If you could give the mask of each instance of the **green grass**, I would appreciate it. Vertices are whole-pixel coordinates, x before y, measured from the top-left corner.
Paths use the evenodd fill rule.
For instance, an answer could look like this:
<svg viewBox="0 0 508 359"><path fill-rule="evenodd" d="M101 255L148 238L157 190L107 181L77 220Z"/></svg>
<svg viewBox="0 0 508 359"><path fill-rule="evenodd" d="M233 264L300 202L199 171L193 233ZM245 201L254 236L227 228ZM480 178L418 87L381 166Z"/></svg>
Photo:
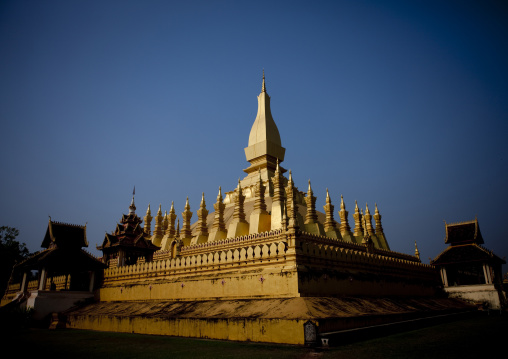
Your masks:
<svg viewBox="0 0 508 359"><path fill-rule="evenodd" d="M17 353L16 357L27 358L36 356L41 357L48 355L59 358L63 357L71 359L88 358L100 359L159 358L243 358L343 358L368 359L385 358L469 358L486 357L492 355L502 358L508 357L504 340L508 333L508 315L482 315L379 338L354 343L334 348L318 350L293 346L181 338L120 333L99 332L80 330L54 330L40 329L14 330L2 335L2 342L11 348L15 348Z"/></svg>

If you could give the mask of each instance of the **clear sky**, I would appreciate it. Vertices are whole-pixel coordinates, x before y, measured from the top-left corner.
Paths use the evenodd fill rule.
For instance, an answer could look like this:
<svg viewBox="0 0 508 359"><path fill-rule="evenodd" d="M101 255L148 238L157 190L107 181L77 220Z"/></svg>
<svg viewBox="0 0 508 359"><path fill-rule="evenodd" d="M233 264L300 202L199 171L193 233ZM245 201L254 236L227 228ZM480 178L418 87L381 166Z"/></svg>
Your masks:
<svg viewBox="0 0 508 359"><path fill-rule="evenodd" d="M226 191L232 190L248 166L244 152L256 113L263 67L272 109L287 154L283 166L292 170L295 184L304 191L310 178L320 211L328 188L337 213L342 193L353 224L354 203L378 205L387 238L392 250L413 254L416 240L424 263L444 250L444 223L472 220L477 215L486 246L501 257L508 255L508 239L505 234L508 212L508 11L504 1L86 1L5 1L0 2L0 144L0 224L19 228L19 238L32 252L40 249L49 217L60 222L86 224L91 253L100 254L95 248L128 210L134 185L137 213L143 216L149 203L154 213L160 202L166 211L173 200L179 218L188 195L195 221L202 191L212 211L219 185Z"/></svg>

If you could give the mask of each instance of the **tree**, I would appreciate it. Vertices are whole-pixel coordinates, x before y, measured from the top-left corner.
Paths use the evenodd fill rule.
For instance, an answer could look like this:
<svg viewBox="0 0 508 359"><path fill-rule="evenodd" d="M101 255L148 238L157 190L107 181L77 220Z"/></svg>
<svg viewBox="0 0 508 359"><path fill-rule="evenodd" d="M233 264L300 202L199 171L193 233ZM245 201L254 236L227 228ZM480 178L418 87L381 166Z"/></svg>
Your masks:
<svg viewBox="0 0 508 359"><path fill-rule="evenodd" d="M20 243L15 239L19 234L19 230L15 228L6 226L1 226L0 229L0 294L3 295L8 284L14 265L29 257L30 253L25 243Z"/></svg>

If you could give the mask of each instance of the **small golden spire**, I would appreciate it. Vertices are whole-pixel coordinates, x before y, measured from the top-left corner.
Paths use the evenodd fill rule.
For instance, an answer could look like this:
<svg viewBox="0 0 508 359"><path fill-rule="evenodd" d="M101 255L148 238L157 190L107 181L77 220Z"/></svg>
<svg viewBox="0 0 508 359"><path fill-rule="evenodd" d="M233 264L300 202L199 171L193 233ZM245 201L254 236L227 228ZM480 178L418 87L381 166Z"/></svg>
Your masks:
<svg viewBox="0 0 508 359"><path fill-rule="evenodd" d="M380 215L376 202L375 207L375 211L374 218L376 227L375 229L375 233L378 234L383 234L383 230L381 221L381 217L383 216Z"/></svg>
<svg viewBox="0 0 508 359"><path fill-rule="evenodd" d="M366 203L365 215L364 217L366 225L366 230L368 231L369 235L373 235L375 233L372 224L372 217L370 213L370 211L368 207L368 204Z"/></svg>
<svg viewBox="0 0 508 359"><path fill-rule="evenodd" d="M364 237L367 237L368 232L367 229L367 222L364 215L363 217L362 215L363 223L363 231ZM363 216L363 213L362 214Z"/></svg>
<svg viewBox="0 0 508 359"><path fill-rule="evenodd" d="M259 179L258 180L258 184L255 186L254 191L255 202L254 203L254 209L260 212L261 213L265 213L267 214L266 210L265 195L265 189L266 189L263 182L261 172L262 171L258 170Z"/></svg>
<svg viewBox="0 0 508 359"><path fill-rule="evenodd" d="M174 207L174 202L172 201L171 207L168 216L168 232L171 237L174 237L175 235L175 220L177 216L176 215Z"/></svg>
<svg viewBox="0 0 508 359"><path fill-rule="evenodd" d="M307 210L305 224L317 223L318 221L317 214L315 208L316 197L313 196L313 191L312 191L310 179L309 178L308 185L308 190L306 198L305 196L305 201L307 206Z"/></svg>
<svg viewBox="0 0 508 359"><path fill-rule="evenodd" d="M184 208L184 212L182 212L182 216L183 220L182 227L181 235L183 236L183 239L188 239L192 237L191 224L190 225L191 218L193 214L190 210L190 207L188 197L187 197L185 206ZM190 243L184 243L184 245L188 245Z"/></svg>
<svg viewBox="0 0 508 359"><path fill-rule="evenodd" d="M331 200L329 194L328 187L326 190L326 203L324 207L326 219L325 218L324 229L325 233L332 231L335 233L334 238L340 236L336 232L336 227L334 219L333 210L334 212L334 207L331 202Z"/></svg>
<svg viewBox="0 0 508 359"><path fill-rule="evenodd" d="M223 214L225 206L223 203L223 199L221 191L221 187L219 187L219 190L216 204L214 204L215 214L213 227L221 231L225 231L225 224L223 218Z"/></svg>
<svg viewBox="0 0 508 359"><path fill-rule="evenodd" d="M346 211L345 206L345 205L342 194L341 195L341 202L339 214L341 223L340 226L340 231L343 236L349 232L350 232L350 227L348 221L348 211Z"/></svg>
<svg viewBox="0 0 508 359"><path fill-rule="evenodd" d="M224 220L224 210L225 206L223 202L222 191L220 186L216 202L214 205L215 212L214 216L214 220L212 226L212 232L209 238L209 241L213 241L227 238L226 237L227 233Z"/></svg>
<svg viewBox="0 0 508 359"><path fill-rule="evenodd" d="M155 223L153 235L154 235L154 239L151 241L161 239L163 235L163 218L161 210L161 205L160 203L158 211L155 218Z"/></svg>
<svg viewBox="0 0 508 359"><path fill-rule="evenodd" d="M219 190L217 198L217 202L220 202L218 201L222 202L223 200L222 194L221 191L221 186L219 186Z"/></svg>
<svg viewBox="0 0 508 359"><path fill-rule="evenodd" d="M163 217L162 226L162 231L164 235L166 234L168 227L168 225L169 221L167 211L165 211L165 213Z"/></svg>
<svg viewBox="0 0 508 359"><path fill-rule="evenodd" d="M144 228L144 232L149 235L151 234L151 221L153 217L151 215L150 204L149 204L144 218L145 224Z"/></svg>
<svg viewBox="0 0 508 359"><path fill-rule="evenodd" d="M419 259L420 259L420 255L419 250L418 251L416 240L415 242L415 256Z"/></svg>
<svg viewBox="0 0 508 359"><path fill-rule="evenodd" d="M285 203L282 203L282 216L281 225L283 230L287 230L288 221L287 220L287 206L286 208Z"/></svg>
<svg viewBox="0 0 508 359"><path fill-rule="evenodd" d="M208 214L209 213L206 207L204 196L204 192L203 191L200 207L197 212L198 218L197 226L196 227L198 231L197 237L198 236L208 236L208 233L207 222L206 222ZM204 242L198 241L198 243L202 243ZM204 241L208 240L206 238Z"/></svg>
<svg viewBox="0 0 508 359"><path fill-rule="evenodd" d="M353 217L355 221L354 236L360 236L365 233L364 232L364 227L363 210L360 210L358 206L356 199L355 202L355 211L353 215Z"/></svg>

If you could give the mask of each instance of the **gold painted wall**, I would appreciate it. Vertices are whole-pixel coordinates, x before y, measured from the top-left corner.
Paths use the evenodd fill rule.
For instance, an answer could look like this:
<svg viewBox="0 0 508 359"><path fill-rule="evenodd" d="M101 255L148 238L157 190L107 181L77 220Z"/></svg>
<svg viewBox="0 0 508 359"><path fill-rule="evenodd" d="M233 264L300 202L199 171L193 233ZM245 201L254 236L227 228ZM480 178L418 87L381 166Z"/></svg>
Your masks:
<svg viewBox="0 0 508 359"><path fill-rule="evenodd" d="M67 324L67 328L73 328L106 331L175 336L217 339L226 340L297 344L304 344L303 322L299 320L234 318L222 319L167 318L169 319L136 317L96 316L75 316Z"/></svg>

